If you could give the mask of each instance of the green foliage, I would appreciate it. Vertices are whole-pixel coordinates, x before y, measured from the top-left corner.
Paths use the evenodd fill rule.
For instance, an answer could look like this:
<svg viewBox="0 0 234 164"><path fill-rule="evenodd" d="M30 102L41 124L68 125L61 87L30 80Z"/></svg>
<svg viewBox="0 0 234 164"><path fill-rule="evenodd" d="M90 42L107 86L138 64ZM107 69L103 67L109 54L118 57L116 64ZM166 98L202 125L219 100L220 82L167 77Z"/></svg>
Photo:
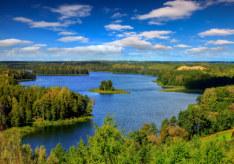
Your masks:
<svg viewBox="0 0 234 164"><path fill-rule="evenodd" d="M66 88L51 88L47 89L38 87L24 87L17 85L0 85L0 128L4 129L8 127L30 125L37 120L51 120L53 121L62 119L73 118L90 115L92 110L91 100L88 97L72 92Z"/></svg>
<svg viewBox="0 0 234 164"><path fill-rule="evenodd" d="M198 90L203 90L207 88L221 86L227 85L234 84L234 79L233 75L220 75L216 73L212 73L203 71L188 71L168 70L164 70L164 71L159 72L157 81L164 86L183 86L188 89L192 89L195 90L200 89Z"/></svg>
<svg viewBox="0 0 234 164"><path fill-rule="evenodd" d="M103 80L105 81L101 81L101 83L99 87L100 90L107 91L111 91L115 90L113 86L113 84L111 80Z"/></svg>
<svg viewBox="0 0 234 164"><path fill-rule="evenodd" d="M233 95L234 91L234 86L228 86L224 87L212 88L205 90L204 94L200 97L199 103L195 105L189 105L188 109L180 112L178 120L178 124L189 132L190 136L192 136L196 134L201 135L208 134L232 128L234 125L234 113L232 109L232 105L234 104L234 99Z"/></svg>

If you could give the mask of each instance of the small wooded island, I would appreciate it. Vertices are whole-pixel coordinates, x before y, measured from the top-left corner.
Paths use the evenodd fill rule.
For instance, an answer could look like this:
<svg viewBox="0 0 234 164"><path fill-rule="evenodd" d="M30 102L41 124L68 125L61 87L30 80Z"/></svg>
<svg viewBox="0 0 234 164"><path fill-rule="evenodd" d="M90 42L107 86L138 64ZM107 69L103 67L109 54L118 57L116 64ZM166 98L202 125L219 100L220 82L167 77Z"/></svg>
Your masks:
<svg viewBox="0 0 234 164"><path fill-rule="evenodd" d="M111 80L103 80L105 81L101 81L99 88L92 89L89 91L98 93L103 94L127 94L128 92L124 90L114 88L113 84Z"/></svg>

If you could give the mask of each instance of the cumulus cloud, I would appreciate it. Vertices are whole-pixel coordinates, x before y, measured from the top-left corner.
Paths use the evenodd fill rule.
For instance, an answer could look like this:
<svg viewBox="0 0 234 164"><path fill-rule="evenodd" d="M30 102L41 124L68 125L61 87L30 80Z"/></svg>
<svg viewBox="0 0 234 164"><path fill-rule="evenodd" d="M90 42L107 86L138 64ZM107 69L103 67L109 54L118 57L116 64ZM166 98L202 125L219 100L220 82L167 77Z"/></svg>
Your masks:
<svg viewBox="0 0 234 164"><path fill-rule="evenodd" d="M29 55L27 54L33 55L38 54L42 52L43 47L45 47L48 45L44 44L33 44L33 45L22 47L18 47L5 50L4 53L7 55L21 55L25 54Z"/></svg>
<svg viewBox="0 0 234 164"><path fill-rule="evenodd" d="M78 23L77 21L72 21L56 22L40 21L34 21L31 19L24 17L15 17L12 19L18 22L24 23L28 25L32 28L44 28L53 29L61 27L66 27L70 25Z"/></svg>
<svg viewBox="0 0 234 164"><path fill-rule="evenodd" d="M0 40L0 47L7 47L19 45L24 44L28 44L32 43L32 41L24 40L23 40L12 38L8 39L6 39Z"/></svg>
<svg viewBox="0 0 234 164"><path fill-rule="evenodd" d="M187 52L190 53L204 53L209 52L220 51L224 49L221 47L216 47L208 48L210 47L205 47L201 46L203 47L199 47L188 49Z"/></svg>
<svg viewBox="0 0 234 164"><path fill-rule="evenodd" d="M233 41L225 40L211 40L207 42L207 44L216 45L227 45L234 44L234 42Z"/></svg>
<svg viewBox="0 0 234 164"><path fill-rule="evenodd" d="M128 25L113 24L109 24L105 26L105 29L108 30L118 31L125 30L131 30L134 28L132 26Z"/></svg>
<svg viewBox="0 0 234 164"><path fill-rule="evenodd" d="M169 50L173 48L170 46L166 46L161 44L157 44L153 46L153 49L160 50Z"/></svg>
<svg viewBox="0 0 234 164"><path fill-rule="evenodd" d="M61 20L71 18L78 18L85 17L89 16L92 9L92 6L88 5L75 4L73 5L62 5L57 8L50 8L50 12L51 11L55 13L57 13L61 15L60 18Z"/></svg>
<svg viewBox="0 0 234 164"><path fill-rule="evenodd" d="M234 3L234 0L211 0L201 1L183 0L171 0L173 1L168 1L163 4L163 7L154 9L148 13L136 16L136 19L143 20L150 20L149 23L149 24L154 25L161 25L165 23L166 21L175 20L186 18L191 16L195 11L203 9L208 7L209 6L219 4L225 4Z"/></svg>
<svg viewBox="0 0 234 164"><path fill-rule="evenodd" d="M184 44L178 44L173 47L180 48L189 48L191 46Z"/></svg>
<svg viewBox="0 0 234 164"><path fill-rule="evenodd" d="M153 30L151 31L145 31L138 33L130 31L125 32L127 31L125 31L119 34L116 35L119 37L125 37L136 36L143 39L147 40L154 39L169 39L170 37L169 35L173 33L172 31L160 30Z"/></svg>
<svg viewBox="0 0 234 164"><path fill-rule="evenodd" d="M156 31L145 31L140 33L139 36L144 37L146 39L156 39L154 38L161 39L168 39L169 37L168 35L172 33L172 31L162 31L164 30L159 31L155 30Z"/></svg>
<svg viewBox="0 0 234 164"><path fill-rule="evenodd" d="M138 36L132 36L128 37L118 40L108 43L109 45L113 45L121 47L129 47L134 48L140 50L167 50L172 49L172 47L163 45L161 44L155 44L155 45L148 41L144 40Z"/></svg>
<svg viewBox="0 0 234 164"><path fill-rule="evenodd" d="M138 49L148 49L152 48L152 44L149 42L141 39L137 36L132 36L128 37L118 40L111 42L108 44L122 47L132 47Z"/></svg>
<svg viewBox="0 0 234 164"><path fill-rule="evenodd" d="M200 33L199 34L200 37L215 36L223 36L234 35L234 29L222 29L214 28Z"/></svg>
<svg viewBox="0 0 234 164"><path fill-rule="evenodd" d="M200 9L200 4L194 1L180 0L173 0L175 1L171 1L165 2L163 7L156 9L153 10L148 13L142 15L138 15L136 18L140 20L145 20L150 19L152 20L151 23L156 23L160 24L162 22L170 20L175 20L185 18L191 16L193 12L194 12Z"/></svg>
<svg viewBox="0 0 234 164"><path fill-rule="evenodd" d="M118 46L110 45L103 44L105 45L96 45L84 46L80 46L69 48L49 48L48 51L51 52L58 54L75 54L79 55L79 54L83 55L90 54L120 54L122 50L122 47Z"/></svg>
<svg viewBox="0 0 234 164"><path fill-rule="evenodd" d="M66 37L59 38L58 41L63 42L72 42L76 41L83 42L87 42L88 40L88 38L81 36L64 36Z"/></svg>
<svg viewBox="0 0 234 164"><path fill-rule="evenodd" d="M42 48L38 46L27 46L29 47L24 47L19 49L20 51L28 53L36 53Z"/></svg>

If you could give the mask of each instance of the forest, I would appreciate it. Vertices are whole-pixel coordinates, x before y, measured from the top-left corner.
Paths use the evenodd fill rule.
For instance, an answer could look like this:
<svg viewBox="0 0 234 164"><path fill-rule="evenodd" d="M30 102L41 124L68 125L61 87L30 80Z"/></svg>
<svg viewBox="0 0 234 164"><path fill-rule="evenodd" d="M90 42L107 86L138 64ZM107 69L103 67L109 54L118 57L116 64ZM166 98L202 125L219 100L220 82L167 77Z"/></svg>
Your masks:
<svg viewBox="0 0 234 164"><path fill-rule="evenodd" d="M34 79L35 75L28 72L23 71L17 70L19 71L6 70L8 71L3 71L2 78L4 79L0 84L0 130L12 127L17 127L21 126L30 125L39 120L45 120L54 121L62 119L75 118L83 116L91 115L92 109L92 102L87 96L83 96L77 93L72 92L66 88L52 88L30 87L24 87L17 84L17 81L28 80L29 78Z"/></svg>
<svg viewBox="0 0 234 164"><path fill-rule="evenodd" d="M46 70L45 74L53 74L54 65L64 65L64 63L3 63L1 65L3 82L0 87L0 96L1 130L6 129L0 133L0 159L5 163L117 163L164 163L168 164L179 163L209 163L213 164L224 163L234 163L234 90L234 65L227 63L162 63L144 62L140 63L136 62L85 62L75 63L66 63L63 71L70 67L81 68L88 72L95 71L109 71L117 73L133 73L153 75L157 77L157 82L164 86L182 86L191 89L200 89L204 92L198 99L196 104L191 104L177 116L172 117L164 120L161 127L151 124L145 124L138 130L127 135L123 134L118 128L115 122L109 116L105 119L104 123L101 127L97 127L95 134L89 138L87 144L82 141L66 150L59 144L50 152L46 152L45 147L41 146L34 150L31 149L29 145L22 144L23 129L27 127L15 128L10 127L30 125L38 120L59 120L74 117L79 117L92 114L92 109L91 101L88 97L72 92L65 88L55 88L23 87L17 84L17 81L28 79L34 79L36 74L42 74L35 69L39 66ZM222 135L218 138L214 137L210 139L213 134L225 134L228 129L228 137ZM202 69L193 70L190 67L199 65ZM5 73L12 70L15 73Z"/></svg>

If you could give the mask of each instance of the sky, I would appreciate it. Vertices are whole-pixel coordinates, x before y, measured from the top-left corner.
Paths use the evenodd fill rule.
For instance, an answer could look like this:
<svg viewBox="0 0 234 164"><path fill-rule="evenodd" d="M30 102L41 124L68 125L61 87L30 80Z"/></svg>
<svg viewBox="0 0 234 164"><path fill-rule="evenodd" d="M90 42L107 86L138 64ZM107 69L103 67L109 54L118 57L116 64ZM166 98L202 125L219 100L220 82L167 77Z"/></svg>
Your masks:
<svg viewBox="0 0 234 164"><path fill-rule="evenodd" d="M1 0L0 7L0 61L89 61L93 60L130 61L234 61L234 0L150 0Z"/></svg>

